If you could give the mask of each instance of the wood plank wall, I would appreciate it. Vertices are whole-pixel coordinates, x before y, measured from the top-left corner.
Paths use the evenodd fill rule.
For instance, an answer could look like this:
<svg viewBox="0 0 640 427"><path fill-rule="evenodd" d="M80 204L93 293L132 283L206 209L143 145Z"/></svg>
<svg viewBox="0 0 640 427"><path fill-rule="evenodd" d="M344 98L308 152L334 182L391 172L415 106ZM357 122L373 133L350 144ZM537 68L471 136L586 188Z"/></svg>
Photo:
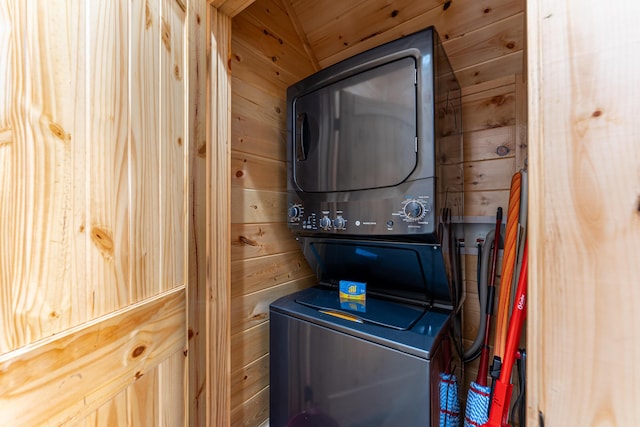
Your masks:
<svg viewBox="0 0 640 427"><path fill-rule="evenodd" d="M187 280L189 236L189 156L193 154L188 128L188 89L187 22L194 22L182 0L166 0L90 2L4 0L0 6L0 302L0 425L182 425L186 423L186 392Z"/></svg>
<svg viewBox="0 0 640 427"><path fill-rule="evenodd" d="M231 426L257 426L268 418L268 305L276 298L313 284L313 277L286 225L286 160L285 145L286 87L313 72L314 68L306 58L304 50L280 0L268 0L255 3L232 20L232 76L231 232Z"/></svg>
<svg viewBox="0 0 640 427"><path fill-rule="evenodd" d="M496 0L479 3L471 0L417 2L406 0L391 3L379 0L337 2L312 0L259 0L233 19L232 48L233 95L232 100L232 327L232 425L257 426L268 416L268 304L277 297L314 283L307 266L286 226L285 95L286 87L316 70L374 46L434 24L443 38L445 49L463 88L464 166L465 202L464 216L485 217L492 224L497 206L507 209L510 180L513 173L523 167L526 156L526 83L523 77L524 0ZM476 286L476 256L468 255L465 260L468 295L465 307L467 346L475 333L479 316ZM477 366L471 365L465 372L464 384L475 378Z"/></svg>

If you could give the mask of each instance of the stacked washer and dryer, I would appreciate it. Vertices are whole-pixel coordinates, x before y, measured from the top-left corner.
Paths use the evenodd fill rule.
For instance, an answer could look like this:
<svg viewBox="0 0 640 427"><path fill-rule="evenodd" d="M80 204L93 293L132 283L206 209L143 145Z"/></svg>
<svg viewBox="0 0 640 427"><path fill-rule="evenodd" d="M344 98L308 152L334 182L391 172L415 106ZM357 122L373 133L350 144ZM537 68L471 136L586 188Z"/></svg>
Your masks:
<svg viewBox="0 0 640 427"><path fill-rule="evenodd" d="M428 28L357 55L314 74L288 89L288 224L318 280L317 286L283 297L270 305L270 426L296 426L401 426L405 427L438 425L438 375L451 367L450 334L463 302L458 241L463 231L451 219L462 214L462 134L460 89L434 28Z"/></svg>

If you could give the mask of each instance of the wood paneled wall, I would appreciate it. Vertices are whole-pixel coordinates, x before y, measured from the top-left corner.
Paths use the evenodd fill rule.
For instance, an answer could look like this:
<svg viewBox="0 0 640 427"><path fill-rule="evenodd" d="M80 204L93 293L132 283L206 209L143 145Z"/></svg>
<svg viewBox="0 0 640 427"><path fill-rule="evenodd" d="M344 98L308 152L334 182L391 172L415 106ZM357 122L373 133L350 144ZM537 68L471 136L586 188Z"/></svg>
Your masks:
<svg viewBox="0 0 640 427"><path fill-rule="evenodd" d="M0 271L0 425L182 425L186 423L187 270L189 266L188 246L193 246L189 217L191 134L188 130L189 111L187 23L196 21L184 1L166 0L88 2L4 0L0 4Z"/></svg>
<svg viewBox="0 0 640 427"><path fill-rule="evenodd" d="M232 79L231 227L231 426L257 426L268 418L268 305L276 298L313 284L313 277L286 225L286 158L285 147L286 87L313 72L314 68L306 58L304 50L280 0L258 1L232 20Z"/></svg>
<svg viewBox="0 0 640 427"><path fill-rule="evenodd" d="M510 181L513 173L524 165L526 154L526 84L523 77L524 0L496 0L479 3L472 0L415 2L409 1L388 2L379 0L337 2L326 0L259 0L233 19L232 46L233 95L232 100L232 279L231 302L232 344L232 425L257 426L268 416L268 304L277 297L314 283L314 279L286 226L285 99L287 86L313 72L366 49L434 24L443 39L445 49L463 88L464 166L465 206L464 215L486 217L490 224L498 206L507 207ZM465 308L467 340L474 335L479 313L476 292L476 256L470 255L466 258L468 298ZM476 377L475 366L466 371L466 382Z"/></svg>

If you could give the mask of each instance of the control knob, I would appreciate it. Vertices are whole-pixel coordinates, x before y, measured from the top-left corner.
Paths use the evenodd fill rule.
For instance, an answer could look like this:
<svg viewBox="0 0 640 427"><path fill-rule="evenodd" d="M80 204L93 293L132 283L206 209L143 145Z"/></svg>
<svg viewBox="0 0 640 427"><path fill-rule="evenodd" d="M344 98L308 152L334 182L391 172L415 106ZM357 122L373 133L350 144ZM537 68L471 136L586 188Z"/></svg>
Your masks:
<svg viewBox="0 0 640 427"><path fill-rule="evenodd" d="M417 200L409 200L404 206L403 211L407 220L413 222L423 219L426 214L431 209L422 202Z"/></svg>
<svg viewBox="0 0 640 427"><path fill-rule="evenodd" d="M333 224L336 229L345 229L346 224L346 220L340 215L334 219Z"/></svg>
<svg viewBox="0 0 640 427"><path fill-rule="evenodd" d="M324 216L324 217L320 219L320 224L319 222L320 228L322 228L324 230L329 230L331 226L332 222L330 218L328 216Z"/></svg>
<svg viewBox="0 0 640 427"><path fill-rule="evenodd" d="M289 208L288 213L289 218L290 222L298 222L301 218L302 213L302 209L300 205L294 205Z"/></svg>

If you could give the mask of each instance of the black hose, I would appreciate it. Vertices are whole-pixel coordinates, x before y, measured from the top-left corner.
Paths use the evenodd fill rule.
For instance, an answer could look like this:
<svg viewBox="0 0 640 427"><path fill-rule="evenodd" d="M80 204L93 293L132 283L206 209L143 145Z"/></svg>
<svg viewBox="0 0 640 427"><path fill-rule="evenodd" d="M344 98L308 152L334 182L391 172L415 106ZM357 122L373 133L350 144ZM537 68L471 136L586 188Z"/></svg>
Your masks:
<svg viewBox="0 0 640 427"><path fill-rule="evenodd" d="M526 423L526 407L525 403L526 399L526 349L520 349L520 358L516 360L518 376L519 393L514 403L511 413L510 421L512 425L516 424L522 427L524 427Z"/></svg>
<svg viewBox="0 0 640 427"><path fill-rule="evenodd" d="M493 229L486 234L481 253L478 287L478 295L480 306L480 321L477 334L472 344L467 350L463 352L462 357L463 362L469 362L478 357L481 353L486 325L486 309L488 301L487 295L488 291L488 281L489 263L492 251L490 249L495 239L495 233Z"/></svg>

